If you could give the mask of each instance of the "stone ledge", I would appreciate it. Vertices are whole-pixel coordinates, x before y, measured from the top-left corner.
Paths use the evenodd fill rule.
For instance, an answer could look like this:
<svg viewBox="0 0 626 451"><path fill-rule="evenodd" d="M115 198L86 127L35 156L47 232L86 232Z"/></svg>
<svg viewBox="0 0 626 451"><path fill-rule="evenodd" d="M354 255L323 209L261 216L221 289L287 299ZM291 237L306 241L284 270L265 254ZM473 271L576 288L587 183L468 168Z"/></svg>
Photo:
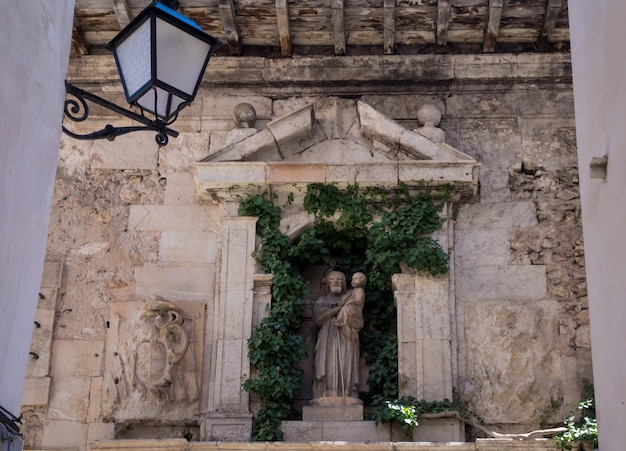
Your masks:
<svg viewBox="0 0 626 451"><path fill-rule="evenodd" d="M117 440L88 442L87 451L119 450L138 451L163 450L196 451L259 451L264 450L305 451L332 451L336 450L355 451L416 451L506 451L510 450L539 451L553 451L557 449L551 439L516 440L508 439L479 439L475 442L449 442L445 443L425 442L388 442L366 443L350 443L342 441L323 441L295 443L291 442L255 442L247 443L225 442L188 442L183 439L173 439L169 440Z"/></svg>

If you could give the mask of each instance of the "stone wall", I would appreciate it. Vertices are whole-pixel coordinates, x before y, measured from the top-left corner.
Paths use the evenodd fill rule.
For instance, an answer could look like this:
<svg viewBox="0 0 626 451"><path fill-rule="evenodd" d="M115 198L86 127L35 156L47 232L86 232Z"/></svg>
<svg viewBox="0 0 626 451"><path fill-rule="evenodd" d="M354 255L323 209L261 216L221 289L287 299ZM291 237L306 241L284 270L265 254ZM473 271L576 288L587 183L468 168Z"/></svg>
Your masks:
<svg viewBox="0 0 626 451"><path fill-rule="evenodd" d="M245 354L229 367L243 365L242 374L225 374L216 363L232 350L242 351L249 325L216 332L231 316L226 288L232 283L222 268L238 268L240 263L225 260L233 207L197 199L194 164L223 147L234 124L231 118L233 106L246 101L257 111L256 129L263 130L268 121L323 98L324 83L313 74L294 71L288 86L236 79L240 86L221 86L211 93L205 88L177 125L182 134L160 149L150 133L129 135L110 141L86 143L63 138L48 240L47 261L62 264L64 276L52 324L50 365L35 375L50 379L49 392L25 395L23 409L27 447L83 449L88 441L121 438L183 438L194 441L210 439L201 421L214 409L248 405L238 397L241 378L246 377ZM335 82L328 91L356 97L409 129L417 128L417 109L425 103L435 103L442 111L447 143L476 159L481 165L479 196L457 205L458 215L452 227L454 238L450 291L456 310L449 313L453 324L452 384L462 399L489 424L514 433L536 428L553 400L562 404L547 422L558 423L580 398L582 379L591 379L590 351L578 190L571 83L567 82L568 61L561 56L553 72L546 74L541 58L511 72L476 71L450 80L447 69L420 84L408 79L355 87ZM112 377L114 361L124 352L133 355L131 328L121 327L116 348L111 342L113 325L133 320L143 300L156 294L205 327L202 338L186 328L186 340L195 345L193 365L188 361L172 364L170 369L193 378L200 392L164 425L158 425L159 393L146 391L154 403L131 414L119 389L120 377ZM334 146L335 159L352 162L354 148ZM134 374L147 383L156 370L153 365ZM352 117L344 132L351 135L359 120ZM228 69L237 78L237 62L233 59ZM332 108L324 109L324 117L336 120ZM230 416L224 427L241 427ZM119 97L118 89L104 86L103 90ZM402 79L403 63L398 59L398 73ZM353 70L353 78L367 77Z"/></svg>

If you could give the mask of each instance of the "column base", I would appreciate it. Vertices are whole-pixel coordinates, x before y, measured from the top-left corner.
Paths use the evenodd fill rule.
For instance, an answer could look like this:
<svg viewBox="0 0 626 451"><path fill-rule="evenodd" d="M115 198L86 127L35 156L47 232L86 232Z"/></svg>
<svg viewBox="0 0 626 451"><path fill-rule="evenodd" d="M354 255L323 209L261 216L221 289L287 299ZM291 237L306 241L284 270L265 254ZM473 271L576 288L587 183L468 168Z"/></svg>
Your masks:
<svg viewBox="0 0 626 451"><path fill-rule="evenodd" d="M251 440L252 428L252 414L232 413L234 414L215 413L207 416L202 425L202 431L203 440L212 441L239 442L248 442Z"/></svg>

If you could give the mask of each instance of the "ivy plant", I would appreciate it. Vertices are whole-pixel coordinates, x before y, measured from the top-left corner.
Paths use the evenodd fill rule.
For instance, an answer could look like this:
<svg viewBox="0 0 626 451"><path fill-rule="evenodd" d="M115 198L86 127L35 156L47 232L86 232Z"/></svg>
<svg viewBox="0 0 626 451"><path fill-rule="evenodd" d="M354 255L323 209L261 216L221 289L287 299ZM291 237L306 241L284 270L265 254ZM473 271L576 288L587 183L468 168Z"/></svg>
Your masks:
<svg viewBox="0 0 626 451"><path fill-rule="evenodd" d="M365 326L361 331L361 350L370 367L369 392L361 395L369 403L379 403L398 398L398 385L396 314L391 287L391 275L400 272L400 264L434 275L448 272L448 255L430 235L443 226L442 207L448 199L446 189L436 193L423 191L412 195L405 185L390 191L377 188L360 189L356 184L342 189L333 184L310 184L307 188L303 203L304 208L315 217L314 224L293 241L279 231L281 210L267 193L244 196L238 212L242 215L258 217L257 232L263 243L260 251L254 254L264 272L273 274L271 307L263 321L255 328L249 343L249 358L257 373L244 383L244 388L259 399L261 406L254 422L252 439L258 441L281 440L280 422L290 415L292 401L300 385L301 371L295 368L296 363L306 357L307 349L298 333L303 311L302 298L307 287L301 275L306 266L324 264L349 275L357 271L368 273L366 304L364 311Z"/></svg>

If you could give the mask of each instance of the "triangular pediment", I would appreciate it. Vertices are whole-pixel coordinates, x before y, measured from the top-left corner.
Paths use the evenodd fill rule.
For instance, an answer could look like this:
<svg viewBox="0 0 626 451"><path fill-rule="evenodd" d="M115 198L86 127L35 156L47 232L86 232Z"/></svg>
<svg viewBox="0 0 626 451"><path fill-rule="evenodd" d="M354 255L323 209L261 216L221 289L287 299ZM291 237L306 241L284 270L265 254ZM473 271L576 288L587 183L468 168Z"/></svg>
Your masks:
<svg viewBox="0 0 626 451"><path fill-rule="evenodd" d="M395 186L402 184L416 187L450 185L464 197L477 194L479 165L474 159L444 142L443 131L430 124L417 130L410 130L361 101L329 97L300 107L269 122L264 129L238 128L230 132L223 147L213 152L197 164L197 188L199 196L212 199L224 197L223 190L235 186L266 188L289 184L324 183L357 184L365 186Z"/></svg>
<svg viewBox="0 0 626 451"><path fill-rule="evenodd" d="M409 130L399 123L379 112L365 102L338 98L325 98L315 103L308 104L271 121L261 130L246 128L234 129L228 137L225 145L201 161L263 161L342 162L366 163L372 161L422 160L443 161L468 161L472 158L444 142L437 142L417 131Z"/></svg>

